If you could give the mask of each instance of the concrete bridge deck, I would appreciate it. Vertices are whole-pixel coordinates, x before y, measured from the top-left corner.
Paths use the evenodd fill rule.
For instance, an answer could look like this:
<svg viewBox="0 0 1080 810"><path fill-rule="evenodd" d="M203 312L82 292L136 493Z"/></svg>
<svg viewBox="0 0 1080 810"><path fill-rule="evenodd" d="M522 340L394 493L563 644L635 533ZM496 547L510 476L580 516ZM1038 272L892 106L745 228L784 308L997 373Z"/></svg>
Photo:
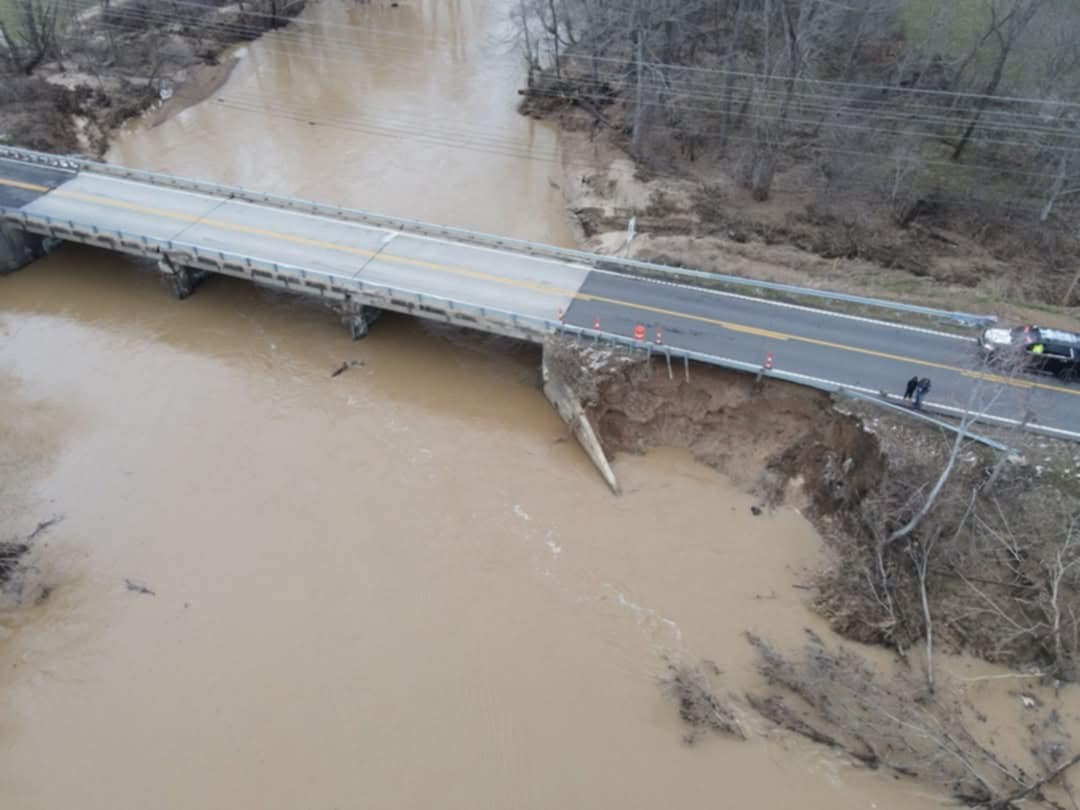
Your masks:
<svg viewBox="0 0 1080 810"><path fill-rule="evenodd" d="M601 270L610 259L582 262L462 239L449 239L402 227L382 218L299 201L289 202L200 182L0 150L0 217L9 227L154 258L177 278L178 290L187 291L190 270L223 273L323 298L353 315L362 335L373 309L391 309L539 342L559 328L632 342L640 324L652 349L734 367L759 368L768 353L774 354L774 375L823 388L898 392L913 373L934 380L929 402L948 413L970 408L972 387L981 379L977 408L992 398L991 415L1004 423L1031 418L1053 435L1080 439L1080 389L1043 376L1001 377L979 371L974 340L967 337Z"/></svg>

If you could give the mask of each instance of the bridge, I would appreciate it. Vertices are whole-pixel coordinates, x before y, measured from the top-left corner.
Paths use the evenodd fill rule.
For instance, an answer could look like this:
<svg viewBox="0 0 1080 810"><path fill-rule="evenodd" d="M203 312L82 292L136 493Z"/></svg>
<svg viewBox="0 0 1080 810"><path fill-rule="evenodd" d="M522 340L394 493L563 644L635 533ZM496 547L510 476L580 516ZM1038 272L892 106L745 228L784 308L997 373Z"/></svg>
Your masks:
<svg viewBox="0 0 1080 810"><path fill-rule="evenodd" d="M40 252L41 239L72 241L151 259L170 280L179 298L188 297L207 272L229 275L324 300L340 313L354 337L363 337L380 311L391 310L539 343L559 333L660 354L675 363L702 362L759 373L823 389L875 396L887 391L894 399L912 375L933 379L929 408L953 416L973 407L972 392L978 386L978 411L992 398L985 421L1030 427L1052 436L1080 440L1080 389L1044 376L1001 376L979 369L974 335L853 315L833 305L812 306L762 297L754 282L740 281L747 291L703 288L697 281L706 274L541 245L96 162L0 147L0 272L14 269ZM801 289L803 294L839 300L848 297Z"/></svg>

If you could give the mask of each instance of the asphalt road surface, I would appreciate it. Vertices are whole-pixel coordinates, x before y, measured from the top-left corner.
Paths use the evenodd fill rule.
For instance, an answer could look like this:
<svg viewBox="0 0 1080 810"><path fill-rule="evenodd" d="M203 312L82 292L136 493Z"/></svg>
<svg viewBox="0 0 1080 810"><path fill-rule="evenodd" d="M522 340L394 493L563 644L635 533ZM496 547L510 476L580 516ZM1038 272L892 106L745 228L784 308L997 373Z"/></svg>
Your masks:
<svg viewBox="0 0 1080 810"><path fill-rule="evenodd" d="M1031 375L1004 377L981 368L975 339L939 332L658 281L636 278L557 261L436 239L84 171L74 173L0 159L0 206L159 239L182 241L210 251L217 250L334 274L554 321L562 314L568 324L630 337L640 325L654 345L659 329L662 345L758 365L772 352L775 369L866 392L900 394L912 375L931 378L930 408L984 411L1002 419L1020 420L1030 414L1042 426L1080 437L1080 385L1067 385L1051 377Z"/></svg>

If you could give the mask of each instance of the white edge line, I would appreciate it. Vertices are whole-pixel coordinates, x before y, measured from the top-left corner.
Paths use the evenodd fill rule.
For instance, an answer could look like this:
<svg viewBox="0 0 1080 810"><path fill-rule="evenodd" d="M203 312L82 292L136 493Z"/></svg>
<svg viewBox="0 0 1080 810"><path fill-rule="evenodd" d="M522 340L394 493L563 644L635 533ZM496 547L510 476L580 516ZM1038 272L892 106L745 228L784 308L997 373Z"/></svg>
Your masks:
<svg viewBox="0 0 1080 810"><path fill-rule="evenodd" d="M880 398L882 393L881 391L803 374L796 372L774 369L774 372L781 372L786 376L835 387L839 390L850 390ZM1033 432L1044 432L1067 438L1074 441L1080 441L1080 433L1066 430L1036 423L1029 422L1024 428ZM1012 427L1020 427L1024 424L1019 420L987 414L980 414L977 421L989 421ZM970 412L962 408L935 403L926 403L937 411L944 411L951 414L961 416L966 415ZM894 399L903 399L886 392L884 399L890 402ZM726 361L729 358L717 358Z"/></svg>

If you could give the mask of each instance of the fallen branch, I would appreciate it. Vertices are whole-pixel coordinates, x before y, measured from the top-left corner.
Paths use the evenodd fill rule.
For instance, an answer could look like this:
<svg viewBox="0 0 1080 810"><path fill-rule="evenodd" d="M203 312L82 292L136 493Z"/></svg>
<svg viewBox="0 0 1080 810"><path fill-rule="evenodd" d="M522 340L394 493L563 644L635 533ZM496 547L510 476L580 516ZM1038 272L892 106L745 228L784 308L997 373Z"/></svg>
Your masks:
<svg viewBox="0 0 1080 810"><path fill-rule="evenodd" d="M1018 802L1036 793L1055 780L1069 769L1080 762L1080 752L1046 776L1031 785L1004 798L986 803L990 810L1007 810L1012 807Z"/></svg>

